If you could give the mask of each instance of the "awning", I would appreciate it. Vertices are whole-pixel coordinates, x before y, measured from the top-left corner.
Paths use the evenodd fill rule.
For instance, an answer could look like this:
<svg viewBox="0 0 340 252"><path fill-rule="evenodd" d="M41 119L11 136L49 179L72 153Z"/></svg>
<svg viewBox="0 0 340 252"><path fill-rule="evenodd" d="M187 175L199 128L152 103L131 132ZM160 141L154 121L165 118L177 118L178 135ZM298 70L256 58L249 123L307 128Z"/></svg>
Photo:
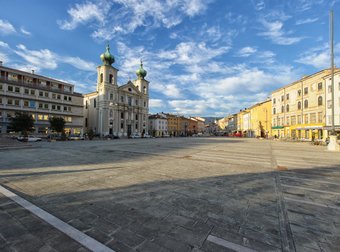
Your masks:
<svg viewBox="0 0 340 252"><path fill-rule="evenodd" d="M283 126L272 126L272 129L283 129L285 127Z"/></svg>

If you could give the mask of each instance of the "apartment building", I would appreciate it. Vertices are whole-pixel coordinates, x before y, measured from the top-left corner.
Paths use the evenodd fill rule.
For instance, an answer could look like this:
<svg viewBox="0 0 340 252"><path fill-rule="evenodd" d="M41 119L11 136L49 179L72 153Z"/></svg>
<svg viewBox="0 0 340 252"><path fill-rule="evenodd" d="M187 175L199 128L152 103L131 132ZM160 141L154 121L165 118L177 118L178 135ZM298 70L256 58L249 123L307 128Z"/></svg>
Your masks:
<svg viewBox="0 0 340 252"><path fill-rule="evenodd" d="M3 66L1 62L0 67L0 133L8 133L12 132L10 125L11 118L14 117L16 112L25 112L33 116L34 122L34 133L39 134L49 134L49 118L54 117L62 117L66 120L65 133L82 133L83 119L83 98L81 94L74 92L74 85L54 79L36 74L32 71L31 73Z"/></svg>
<svg viewBox="0 0 340 252"><path fill-rule="evenodd" d="M326 84L326 80L330 73L330 69L325 69L294 82L272 92L271 96L272 104L272 135L281 138L288 138L305 140L324 139L327 137L327 132L325 128L326 124L325 115L326 111L325 107L326 93L328 92Z"/></svg>

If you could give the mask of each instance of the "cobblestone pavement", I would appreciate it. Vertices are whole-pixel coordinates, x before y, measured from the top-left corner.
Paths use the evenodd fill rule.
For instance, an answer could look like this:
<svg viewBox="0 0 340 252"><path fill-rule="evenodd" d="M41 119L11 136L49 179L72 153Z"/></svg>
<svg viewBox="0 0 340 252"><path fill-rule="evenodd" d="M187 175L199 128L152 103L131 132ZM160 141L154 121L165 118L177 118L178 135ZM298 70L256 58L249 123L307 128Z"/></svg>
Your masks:
<svg viewBox="0 0 340 252"><path fill-rule="evenodd" d="M115 251L297 251L339 251L340 231L340 153L327 152L325 147L311 145L307 143L296 143L249 139L223 138L171 138L167 139L132 139L128 140L33 143L31 148L0 151L0 185ZM0 251L87 251L87 248L65 234L0 193Z"/></svg>

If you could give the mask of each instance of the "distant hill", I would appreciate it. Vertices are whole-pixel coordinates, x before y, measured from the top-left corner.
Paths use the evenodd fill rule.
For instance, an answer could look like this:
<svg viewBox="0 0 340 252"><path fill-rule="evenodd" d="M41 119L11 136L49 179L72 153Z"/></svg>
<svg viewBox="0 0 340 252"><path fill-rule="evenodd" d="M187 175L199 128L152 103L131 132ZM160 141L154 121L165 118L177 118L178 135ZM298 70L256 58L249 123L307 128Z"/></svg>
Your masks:
<svg viewBox="0 0 340 252"><path fill-rule="evenodd" d="M216 120L222 119L218 117L201 117L205 119L205 124L208 124L214 122Z"/></svg>

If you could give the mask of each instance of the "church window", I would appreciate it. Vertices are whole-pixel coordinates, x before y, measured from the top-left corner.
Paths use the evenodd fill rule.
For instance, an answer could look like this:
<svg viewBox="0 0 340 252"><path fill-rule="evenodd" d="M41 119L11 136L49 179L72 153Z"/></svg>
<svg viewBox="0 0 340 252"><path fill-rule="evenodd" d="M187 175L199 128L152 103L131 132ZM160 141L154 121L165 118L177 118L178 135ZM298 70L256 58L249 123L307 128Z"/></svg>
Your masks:
<svg viewBox="0 0 340 252"><path fill-rule="evenodd" d="M112 84L113 82L113 75L111 73L109 76L109 83Z"/></svg>
<svg viewBox="0 0 340 252"><path fill-rule="evenodd" d="M125 128L124 127L124 122L121 122L121 129Z"/></svg>
<svg viewBox="0 0 340 252"><path fill-rule="evenodd" d="M103 81L103 73L101 73L100 76L100 83L104 82Z"/></svg>
<svg viewBox="0 0 340 252"><path fill-rule="evenodd" d="M135 129L138 129L138 124L136 122L135 127Z"/></svg>
<svg viewBox="0 0 340 252"><path fill-rule="evenodd" d="M128 105L131 106L132 104L132 97L128 97Z"/></svg>
<svg viewBox="0 0 340 252"><path fill-rule="evenodd" d="M137 121L138 119L138 115L137 113L135 117L136 119Z"/></svg>
<svg viewBox="0 0 340 252"><path fill-rule="evenodd" d="M121 96L121 102L124 102L124 96Z"/></svg>
<svg viewBox="0 0 340 252"><path fill-rule="evenodd" d="M143 93L146 94L146 87L144 85L143 89Z"/></svg>
<svg viewBox="0 0 340 252"><path fill-rule="evenodd" d="M318 99L318 106L321 106L322 104L322 96L319 96Z"/></svg>
<svg viewBox="0 0 340 252"><path fill-rule="evenodd" d="M289 104L287 104L286 107L286 112L289 112Z"/></svg>
<svg viewBox="0 0 340 252"><path fill-rule="evenodd" d="M132 92L132 89L130 88L127 89L129 90L127 91Z"/></svg>
<svg viewBox="0 0 340 252"><path fill-rule="evenodd" d="M113 100L113 93L110 93L110 100Z"/></svg>
<svg viewBox="0 0 340 252"><path fill-rule="evenodd" d="M146 102L144 100L144 107L146 107Z"/></svg>
<svg viewBox="0 0 340 252"><path fill-rule="evenodd" d="M96 99L94 99L94 108L96 108Z"/></svg>
<svg viewBox="0 0 340 252"><path fill-rule="evenodd" d="M304 108L308 108L308 100L305 100L304 103Z"/></svg>
<svg viewBox="0 0 340 252"><path fill-rule="evenodd" d="M301 110L301 102L299 100L298 105L298 110Z"/></svg>
<svg viewBox="0 0 340 252"><path fill-rule="evenodd" d="M121 112L121 119L124 119L124 112Z"/></svg>
<svg viewBox="0 0 340 252"><path fill-rule="evenodd" d="M273 108L273 114L276 114L276 108Z"/></svg>

